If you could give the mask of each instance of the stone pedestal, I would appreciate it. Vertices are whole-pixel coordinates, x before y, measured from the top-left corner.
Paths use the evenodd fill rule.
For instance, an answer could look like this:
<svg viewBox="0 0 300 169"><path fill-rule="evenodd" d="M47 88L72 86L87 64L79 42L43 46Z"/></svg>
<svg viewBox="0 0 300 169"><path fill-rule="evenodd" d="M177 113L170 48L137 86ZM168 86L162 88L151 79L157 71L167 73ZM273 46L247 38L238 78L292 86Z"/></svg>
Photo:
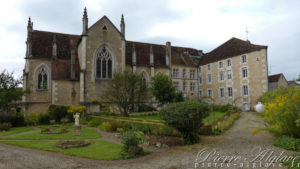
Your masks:
<svg viewBox="0 0 300 169"><path fill-rule="evenodd" d="M74 133L73 131L74 136L80 136L81 134L81 126L74 126Z"/></svg>

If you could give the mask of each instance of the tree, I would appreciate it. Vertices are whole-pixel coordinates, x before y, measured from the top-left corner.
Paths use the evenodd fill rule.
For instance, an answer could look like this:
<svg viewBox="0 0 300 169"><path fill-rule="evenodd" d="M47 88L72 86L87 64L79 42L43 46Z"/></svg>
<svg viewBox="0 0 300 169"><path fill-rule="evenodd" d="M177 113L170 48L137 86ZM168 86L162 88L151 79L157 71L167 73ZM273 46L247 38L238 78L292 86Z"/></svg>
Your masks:
<svg viewBox="0 0 300 169"><path fill-rule="evenodd" d="M166 75L162 74L158 74L154 77L152 85L152 92L155 97L160 103L164 104L169 102L173 102L176 96L176 92L171 79Z"/></svg>
<svg viewBox="0 0 300 169"><path fill-rule="evenodd" d="M1 72L0 77L0 110L2 110L7 113L11 111L13 107L14 108L18 108L18 104L15 102L21 99L24 93L22 89L18 86L22 84L22 83L21 79L15 79L13 75L13 73L10 73L5 70Z"/></svg>
<svg viewBox="0 0 300 169"><path fill-rule="evenodd" d="M147 86L141 75L136 74L126 70L127 71L121 72L116 72L109 85L103 97L103 100L107 102L111 103L117 106L122 116L128 116L130 110L134 110L134 106L139 103L147 101L149 98L149 91Z"/></svg>
<svg viewBox="0 0 300 169"><path fill-rule="evenodd" d="M193 144L199 142L199 136L198 132L199 128L203 125L202 120L206 117L207 117L210 110L210 106L207 104L202 102L192 101L183 101L185 102L172 103L167 105L161 109L159 114L161 118L161 119L165 120L167 124L176 128L182 135L184 144Z"/></svg>

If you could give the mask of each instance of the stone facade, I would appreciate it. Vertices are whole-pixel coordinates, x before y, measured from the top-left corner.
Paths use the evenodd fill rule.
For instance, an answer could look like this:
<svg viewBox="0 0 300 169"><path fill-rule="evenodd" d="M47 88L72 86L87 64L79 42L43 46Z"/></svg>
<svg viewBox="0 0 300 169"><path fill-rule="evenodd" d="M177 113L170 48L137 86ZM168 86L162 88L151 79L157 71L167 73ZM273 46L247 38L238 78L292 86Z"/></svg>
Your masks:
<svg viewBox="0 0 300 169"><path fill-rule="evenodd" d="M268 88L270 90L274 90L280 87L286 87L288 86L288 82L285 78L283 74L274 74L276 75L271 75L268 77L269 81Z"/></svg>
<svg viewBox="0 0 300 169"><path fill-rule="evenodd" d="M225 104L232 103L235 99L237 106L247 109L255 104L258 97L260 97L268 89L267 60L267 47L252 44L248 41L244 41L234 38L228 41L211 52L205 54L200 50L190 48L178 47L172 46L170 41L163 45L154 44L139 42L127 41L125 37L125 23L123 15L121 19L120 30L116 28L112 22L105 16L88 28L88 16L85 8L83 19L82 35L74 35L34 30L30 19L28 23L28 35L26 45L26 61L24 71L24 89L30 89L31 93L23 97L23 103L25 111L29 113L33 112L46 113L50 104L63 105L86 105L89 112L99 111L99 107L92 104L92 102L101 100L109 82L112 77L114 72L127 69L140 74L144 77L147 83L151 84L152 79L156 74L161 73L170 76L177 91L183 92L185 99L198 99L203 96L208 95L208 90L211 90L211 96L217 104ZM242 78L243 68L247 68L247 77ZM228 87L232 87L232 97L228 95ZM231 79L227 79L227 71L231 71ZM243 86L247 86L247 94L243 93ZM246 56L246 63L241 62L242 56ZM211 76L211 82L208 82L208 76ZM227 60L230 60L230 66L227 65ZM220 72L223 72L222 79ZM219 66L222 61L222 67ZM220 88L224 88L223 92Z"/></svg>

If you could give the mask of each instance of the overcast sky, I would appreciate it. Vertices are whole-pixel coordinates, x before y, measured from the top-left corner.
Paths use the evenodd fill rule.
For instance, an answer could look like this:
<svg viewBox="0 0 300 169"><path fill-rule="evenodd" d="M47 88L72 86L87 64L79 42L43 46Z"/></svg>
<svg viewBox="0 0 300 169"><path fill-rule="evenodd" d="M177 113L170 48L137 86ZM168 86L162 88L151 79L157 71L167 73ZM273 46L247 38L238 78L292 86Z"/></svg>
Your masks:
<svg viewBox="0 0 300 169"><path fill-rule="evenodd" d="M30 15L34 24L34 29L39 30L76 34L82 33L82 15L84 7L87 7L90 26L105 14L119 29L121 13L125 15L126 32L126 39L131 40L163 44L167 41L171 41L172 45L196 48L205 52L209 52L231 38L235 37L246 40L246 27L248 27L249 33L249 39L251 43L269 46L268 51L269 70L271 74L283 73L289 81L297 77L300 73L300 0L5 0L1 0L0 5L0 71L4 69L15 72L15 74L20 76L24 67L26 32L28 18Z"/></svg>

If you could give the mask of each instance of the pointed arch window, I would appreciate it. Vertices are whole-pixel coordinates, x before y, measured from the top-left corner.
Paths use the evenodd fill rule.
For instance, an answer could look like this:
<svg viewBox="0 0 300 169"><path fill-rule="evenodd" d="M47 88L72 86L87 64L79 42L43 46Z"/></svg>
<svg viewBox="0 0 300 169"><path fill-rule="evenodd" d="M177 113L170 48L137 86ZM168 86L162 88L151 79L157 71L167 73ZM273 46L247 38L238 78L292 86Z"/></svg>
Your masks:
<svg viewBox="0 0 300 169"><path fill-rule="evenodd" d="M43 66L39 68L37 72L37 89L41 90L45 90L48 89L48 75L47 71L48 72L46 68Z"/></svg>
<svg viewBox="0 0 300 169"><path fill-rule="evenodd" d="M112 55L107 49L104 45L97 53L96 56L96 78L101 79L108 79L112 78Z"/></svg>

